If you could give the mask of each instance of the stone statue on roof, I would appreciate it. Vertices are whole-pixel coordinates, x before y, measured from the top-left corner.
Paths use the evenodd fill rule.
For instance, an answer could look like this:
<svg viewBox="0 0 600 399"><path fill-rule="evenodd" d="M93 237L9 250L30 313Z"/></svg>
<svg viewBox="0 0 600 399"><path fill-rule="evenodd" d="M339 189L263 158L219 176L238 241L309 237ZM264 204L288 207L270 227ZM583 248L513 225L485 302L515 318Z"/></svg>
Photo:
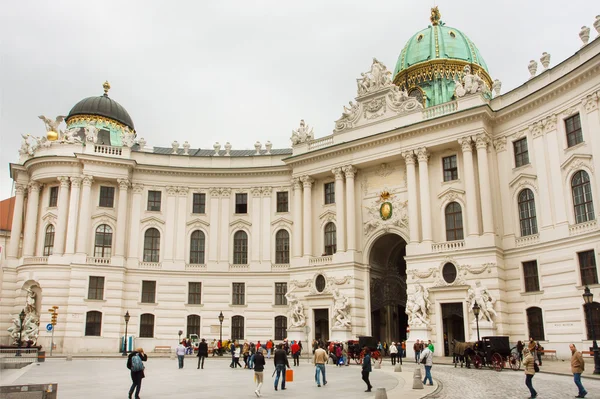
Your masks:
<svg viewBox="0 0 600 399"><path fill-rule="evenodd" d="M297 130L293 130L291 138L292 144L295 145L303 143L307 141L310 141L314 139L313 129L308 127L305 123L303 119L300 121L300 125Z"/></svg>

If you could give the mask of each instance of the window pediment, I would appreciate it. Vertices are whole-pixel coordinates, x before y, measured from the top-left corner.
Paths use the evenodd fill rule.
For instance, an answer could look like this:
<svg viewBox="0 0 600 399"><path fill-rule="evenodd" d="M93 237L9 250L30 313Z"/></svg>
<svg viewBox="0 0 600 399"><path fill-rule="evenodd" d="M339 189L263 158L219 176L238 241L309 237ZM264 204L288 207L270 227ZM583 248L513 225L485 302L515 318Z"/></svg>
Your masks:
<svg viewBox="0 0 600 399"><path fill-rule="evenodd" d="M528 186L532 188L536 192L538 191L537 186L537 176L535 175L525 173L521 173L516 177L509 183L509 187L513 188L516 186Z"/></svg>
<svg viewBox="0 0 600 399"><path fill-rule="evenodd" d="M441 192L438 196L439 199L445 199L445 201L449 202L453 201L457 198L461 198L464 196L465 192L464 190L458 189L451 187Z"/></svg>
<svg viewBox="0 0 600 399"><path fill-rule="evenodd" d="M165 223L164 221L154 216L150 216L141 220L142 225L143 224L148 223L155 224L160 224L164 225Z"/></svg>
<svg viewBox="0 0 600 399"><path fill-rule="evenodd" d="M102 218L103 220L107 220L109 219L114 221L115 223L117 220L117 218L113 215L109 213L103 212L101 213L99 213L92 216L92 220L99 219L97 218Z"/></svg>
<svg viewBox="0 0 600 399"><path fill-rule="evenodd" d="M57 215L51 212L47 212L42 218L42 220L48 223L55 223L57 218Z"/></svg>
<svg viewBox="0 0 600 399"><path fill-rule="evenodd" d="M583 166L587 168L593 172L594 170L593 166L591 163L592 155L586 154L574 154L566 159L561 166L561 169L570 172Z"/></svg>
<svg viewBox="0 0 600 399"><path fill-rule="evenodd" d="M293 221L283 217L281 217L271 222L271 223L272 226L279 225L277 226L293 225Z"/></svg>
<svg viewBox="0 0 600 399"><path fill-rule="evenodd" d="M238 228L248 227L252 226L252 223L246 220L242 219L237 219L231 222L230 222L229 226L237 229Z"/></svg>
<svg viewBox="0 0 600 399"><path fill-rule="evenodd" d="M328 209L319 215L319 219L322 220L326 219L328 221L334 221L336 217L336 213L332 210Z"/></svg>
<svg viewBox="0 0 600 399"><path fill-rule="evenodd" d="M207 227L210 226L210 223L209 223L204 220L200 218L194 218L186 223L187 226L189 226L193 225L199 227L200 225L207 226Z"/></svg>

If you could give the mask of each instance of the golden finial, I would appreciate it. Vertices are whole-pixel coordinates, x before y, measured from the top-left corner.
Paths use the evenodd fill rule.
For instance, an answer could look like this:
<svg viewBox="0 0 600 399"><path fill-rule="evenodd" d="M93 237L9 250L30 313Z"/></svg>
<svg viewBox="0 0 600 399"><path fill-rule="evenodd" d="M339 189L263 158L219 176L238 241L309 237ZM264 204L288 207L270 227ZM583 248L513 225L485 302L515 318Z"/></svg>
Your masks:
<svg viewBox="0 0 600 399"><path fill-rule="evenodd" d="M386 201L390 198L391 194L386 190L385 190L381 192L380 197L382 201Z"/></svg>
<svg viewBox="0 0 600 399"><path fill-rule="evenodd" d="M434 6L436 7L431 8L431 12L430 19L431 23L435 26L438 25L441 17L440 10L439 12L438 6Z"/></svg>
<svg viewBox="0 0 600 399"><path fill-rule="evenodd" d="M107 96L107 94L111 87L108 81L105 81L103 85L104 93L105 96Z"/></svg>

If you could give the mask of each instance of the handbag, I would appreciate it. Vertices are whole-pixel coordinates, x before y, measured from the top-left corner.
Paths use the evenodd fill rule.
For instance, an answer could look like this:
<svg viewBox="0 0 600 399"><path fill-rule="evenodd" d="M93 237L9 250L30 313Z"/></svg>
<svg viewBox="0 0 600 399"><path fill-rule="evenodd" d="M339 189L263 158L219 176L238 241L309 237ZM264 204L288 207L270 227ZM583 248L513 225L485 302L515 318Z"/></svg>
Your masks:
<svg viewBox="0 0 600 399"><path fill-rule="evenodd" d="M294 370L290 369L287 369L285 375L285 381L288 382L293 382L293 376Z"/></svg>
<svg viewBox="0 0 600 399"><path fill-rule="evenodd" d="M534 361L534 370L536 373L540 371L540 369L537 363L537 362Z"/></svg>

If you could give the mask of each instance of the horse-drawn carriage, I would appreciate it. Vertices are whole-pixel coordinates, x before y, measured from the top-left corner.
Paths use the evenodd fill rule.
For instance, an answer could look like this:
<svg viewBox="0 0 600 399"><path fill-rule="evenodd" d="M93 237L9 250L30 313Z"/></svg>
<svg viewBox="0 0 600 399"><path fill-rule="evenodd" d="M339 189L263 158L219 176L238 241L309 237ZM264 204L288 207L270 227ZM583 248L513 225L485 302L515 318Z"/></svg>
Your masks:
<svg viewBox="0 0 600 399"><path fill-rule="evenodd" d="M471 363L478 369L486 366L497 371L500 371L507 366L516 371L520 369L521 362L518 352L510 350L509 337L505 336L491 336L483 337L479 342L460 342L454 341L453 360L455 368L459 362L462 368L465 361L468 369Z"/></svg>
<svg viewBox="0 0 600 399"><path fill-rule="evenodd" d="M371 361L374 365L376 361L377 362L381 363L383 359L383 354L378 351L377 346L377 341L375 338L367 336L359 336L357 340L348 340L348 354L349 360L354 360L356 364L362 364L365 353L364 347L370 348L371 352Z"/></svg>

